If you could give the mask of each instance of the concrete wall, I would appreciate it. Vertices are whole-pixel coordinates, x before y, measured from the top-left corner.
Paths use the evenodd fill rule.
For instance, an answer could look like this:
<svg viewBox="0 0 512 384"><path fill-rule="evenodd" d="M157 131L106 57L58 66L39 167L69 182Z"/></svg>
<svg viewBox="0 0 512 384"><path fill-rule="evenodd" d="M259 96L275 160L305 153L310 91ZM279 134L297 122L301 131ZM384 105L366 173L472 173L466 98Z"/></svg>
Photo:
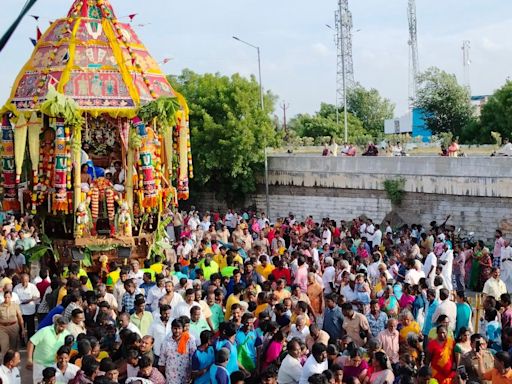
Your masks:
<svg viewBox="0 0 512 384"><path fill-rule="evenodd" d="M269 158L269 185L292 185L296 186L372 190L384 190L384 180L402 177L406 180L405 190L409 192L429 193L455 195L496 197L512 197L512 159L504 158L477 157L471 158L421 157L332 157L310 156L281 156L277 155Z"/></svg>
<svg viewBox="0 0 512 384"><path fill-rule="evenodd" d="M336 220L348 220L363 214L379 222L393 209L383 186L385 180L402 177L406 180L405 187L406 192L400 207L393 207L409 224L420 223L426 225L434 220L442 222L449 213L452 217L448 223L467 231L473 231L481 238L491 241L496 228L501 228L505 233L512 234L512 159L479 157L475 158L409 157L396 158L376 157L336 158L332 157L285 155L274 155L269 158L269 200L271 220L292 213L301 218L311 215L318 220L326 216ZM247 199L245 206L256 205L258 209L266 211L265 188L261 180L256 194ZM214 198L214 194L207 194L198 199L198 206L202 209L225 209L227 204Z"/></svg>

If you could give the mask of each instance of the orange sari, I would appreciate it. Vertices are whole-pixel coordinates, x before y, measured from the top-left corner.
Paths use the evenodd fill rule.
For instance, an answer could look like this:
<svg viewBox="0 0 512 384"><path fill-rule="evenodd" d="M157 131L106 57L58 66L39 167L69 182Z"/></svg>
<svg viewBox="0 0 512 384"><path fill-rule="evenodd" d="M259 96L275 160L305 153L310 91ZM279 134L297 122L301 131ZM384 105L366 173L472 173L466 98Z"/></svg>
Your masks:
<svg viewBox="0 0 512 384"><path fill-rule="evenodd" d="M429 342L427 349L431 357L431 364L433 377L441 384L450 384L454 376L453 366L454 362L454 349L455 343L453 339L449 338L444 342L440 342L437 338Z"/></svg>

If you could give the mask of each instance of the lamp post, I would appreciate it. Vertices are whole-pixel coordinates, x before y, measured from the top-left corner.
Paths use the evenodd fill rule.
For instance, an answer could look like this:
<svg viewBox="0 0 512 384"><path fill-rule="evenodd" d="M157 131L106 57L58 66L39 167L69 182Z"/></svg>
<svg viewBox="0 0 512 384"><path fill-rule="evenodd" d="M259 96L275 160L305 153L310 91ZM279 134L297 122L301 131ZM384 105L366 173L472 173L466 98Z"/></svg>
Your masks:
<svg viewBox="0 0 512 384"><path fill-rule="evenodd" d="M255 49L257 50L258 60L258 68L259 78L260 98L260 104L262 111L264 108L264 101L262 87L261 66L261 64L260 47L254 45L241 39L236 36L232 36L232 38Z"/></svg>

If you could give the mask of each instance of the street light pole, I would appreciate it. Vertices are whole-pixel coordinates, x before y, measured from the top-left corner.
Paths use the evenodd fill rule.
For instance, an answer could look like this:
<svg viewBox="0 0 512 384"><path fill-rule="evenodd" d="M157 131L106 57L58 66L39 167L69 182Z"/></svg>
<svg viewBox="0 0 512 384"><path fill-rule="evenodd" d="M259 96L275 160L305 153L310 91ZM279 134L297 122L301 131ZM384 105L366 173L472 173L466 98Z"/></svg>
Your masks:
<svg viewBox="0 0 512 384"><path fill-rule="evenodd" d="M264 108L264 101L262 85L261 64L261 60L260 47L256 46L241 39L236 36L232 36L232 38L255 49L257 50L258 60L258 68L259 78L260 98L260 104L262 111Z"/></svg>

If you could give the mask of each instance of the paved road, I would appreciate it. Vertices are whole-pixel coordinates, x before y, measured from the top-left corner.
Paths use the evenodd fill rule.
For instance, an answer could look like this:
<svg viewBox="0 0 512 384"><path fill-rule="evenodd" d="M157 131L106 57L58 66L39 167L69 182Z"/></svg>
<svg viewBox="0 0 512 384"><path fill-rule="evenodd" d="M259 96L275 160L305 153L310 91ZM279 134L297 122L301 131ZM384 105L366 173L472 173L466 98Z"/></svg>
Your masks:
<svg viewBox="0 0 512 384"><path fill-rule="evenodd" d="M27 358L26 349L22 349L18 352L20 352L21 358L21 363L19 367L21 375L21 384L32 384L32 371L27 370L26 367Z"/></svg>

